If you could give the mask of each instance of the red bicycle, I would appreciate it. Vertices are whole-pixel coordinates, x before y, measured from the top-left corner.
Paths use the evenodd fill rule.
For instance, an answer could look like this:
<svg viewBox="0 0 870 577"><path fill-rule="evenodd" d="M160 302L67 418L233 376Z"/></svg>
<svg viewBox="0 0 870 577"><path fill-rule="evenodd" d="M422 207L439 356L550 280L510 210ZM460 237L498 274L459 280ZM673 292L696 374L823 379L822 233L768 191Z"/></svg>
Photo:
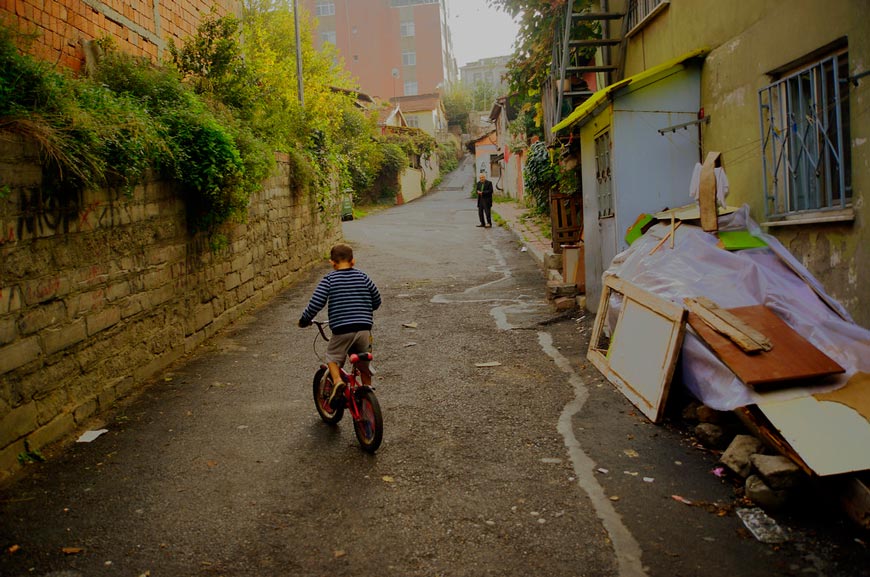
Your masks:
<svg viewBox="0 0 870 577"><path fill-rule="evenodd" d="M318 413L324 422L331 425L337 424L343 417L345 410L349 411L353 419L356 436L363 450L373 454L381 444L383 436L383 424L380 406L372 387L362 383L360 361L371 361L373 357L371 353L353 354L348 357L353 368L349 373L342 368L341 373L345 386L342 393L335 398L331 404L329 400L334 386L333 379L327 365L323 362L314 375L313 384L313 398ZM329 322L311 321L317 326L320 336L326 341L330 341L324 330Z"/></svg>

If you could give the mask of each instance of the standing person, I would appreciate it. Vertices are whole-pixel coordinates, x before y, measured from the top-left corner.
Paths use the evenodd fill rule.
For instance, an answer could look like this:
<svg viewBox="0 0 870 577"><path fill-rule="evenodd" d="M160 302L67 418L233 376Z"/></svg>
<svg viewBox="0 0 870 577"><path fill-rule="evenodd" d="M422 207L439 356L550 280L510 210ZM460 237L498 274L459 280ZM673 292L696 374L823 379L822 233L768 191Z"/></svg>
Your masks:
<svg viewBox="0 0 870 577"><path fill-rule="evenodd" d="M493 183L487 179L485 173L481 172L475 187L477 194L477 203L480 222L479 227L492 227L491 211L493 200Z"/></svg>
<svg viewBox="0 0 870 577"><path fill-rule="evenodd" d="M328 344L326 360L334 385L329 401L330 406L338 391L344 386L340 370L348 354L370 352L372 348L373 311L378 309L382 302L378 289L370 278L363 272L354 268L355 262L352 248L348 244L339 243L332 247L329 260L334 270L323 277L316 288L298 323L300 327L307 327L322 308L328 303L328 317L332 336ZM360 361L362 382L367 385L372 383L367 361Z"/></svg>

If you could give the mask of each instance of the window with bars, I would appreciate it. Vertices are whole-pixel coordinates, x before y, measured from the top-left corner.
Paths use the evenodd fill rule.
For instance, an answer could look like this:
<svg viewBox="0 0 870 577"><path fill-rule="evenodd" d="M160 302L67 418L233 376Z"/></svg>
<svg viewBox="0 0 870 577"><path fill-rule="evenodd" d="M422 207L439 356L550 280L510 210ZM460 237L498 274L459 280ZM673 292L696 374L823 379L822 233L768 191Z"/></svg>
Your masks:
<svg viewBox="0 0 870 577"><path fill-rule="evenodd" d="M417 81L404 81L404 95L409 96L418 94L418 85Z"/></svg>
<svg viewBox="0 0 870 577"><path fill-rule="evenodd" d="M400 33L401 37L411 37L415 36L415 21L406 21L400 23Z"/></svg>
<svg viewBox="0 0 870 577"><path fill-rule="evenodd" d="M628 20L627 30L629 30L629 36L636 29L640 28L644 24L669 5L669 0L630 0L626 16Z"/></svg>
<svg viewBox="0 0 870 577"><path fill-rule="evenodd" d="M598 213L598 218L613 217L612 176L610 157L611 151L609 130L595 138L596 175L597 183Z"/></svg>
<svg viewBox="0 0 870 577"><path fill-rule="evenodd" d="M317 16L330 16L335 15L335 3L332 1L325 1L319 0L316 4L316 12L315 10Z"/></svg>
<svg viewBox="0 0 870 577"><path fill-rule="evenodd" d="M402 54L402 66L412 66L416 65L416 51L404 51Z"/></svg>
<svg viewBox="0 0 870 577"><path fill-rule="evenodd" d="M788 74L759 91L759 104L766 217L771 221L798 216L802 213L845 209L851 202L851 166L848 85L848 51L844 48Z"/></svg>

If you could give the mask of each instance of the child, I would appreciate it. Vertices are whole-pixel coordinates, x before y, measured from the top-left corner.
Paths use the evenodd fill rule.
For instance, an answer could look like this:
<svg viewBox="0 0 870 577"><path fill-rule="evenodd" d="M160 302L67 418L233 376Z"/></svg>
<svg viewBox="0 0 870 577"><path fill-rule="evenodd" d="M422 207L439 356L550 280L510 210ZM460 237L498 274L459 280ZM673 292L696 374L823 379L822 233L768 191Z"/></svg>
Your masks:
<svg viewBox="0 0 870 577"><path fill-rule="evenodd" d="M298 323L300 327L307 327L322 308L328 303L328 315L332 337L329 341L326 357L327 364L334 384L329 402L330 406L339 389L343 387L340 370L349 352L359 353L371 351L372 339L373 311L379 308L382 301L377 287L365 273L354 268L355 262L352 249L349 245L341 243L335 245L330 251L330 261L334 270L323 277L314 292ZM363 384L370 385L371 377L366 363L361 363Z"/></svg>

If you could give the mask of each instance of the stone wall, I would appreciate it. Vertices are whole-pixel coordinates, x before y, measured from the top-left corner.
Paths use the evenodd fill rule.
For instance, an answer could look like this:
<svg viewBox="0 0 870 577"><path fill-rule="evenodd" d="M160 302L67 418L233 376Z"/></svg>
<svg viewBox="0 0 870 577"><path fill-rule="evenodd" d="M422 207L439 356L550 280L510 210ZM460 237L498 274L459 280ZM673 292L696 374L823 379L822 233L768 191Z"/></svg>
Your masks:
<svg viewBox="0 0 870 577"><path fill-rule="evenodd" d="M275 174L251 201L247 222L226 228L226 246L215 251L208 238L187 233L184 205L169 183L153 181L138 187L130 197L101 190L61 203L45 198L40 190L41 174L34 147L20 140L0 139L0 206L0 415L0 476L14 468L27 439L30 449L38 449L71 433L91 416L102 411L218 331L297 280L313 263L321 262L341 233L338 214L324 222L311 195L291 190L288 158L279 157Z"/></svg>
<svg viewBox="0 0 870 577"><path fill-rule="evenodd" d="M157 59L162 57L168 40L173 39L176 43L194 34L200 22L214 10L219 15L238 13L241 3L237 0L153 0L132 2L128 0L3 0L0 4L0 24L37 35L31 51L37 57L78 71L84 62L84 49L88 42L106 37L112 38L122 52Z"/></svg>

